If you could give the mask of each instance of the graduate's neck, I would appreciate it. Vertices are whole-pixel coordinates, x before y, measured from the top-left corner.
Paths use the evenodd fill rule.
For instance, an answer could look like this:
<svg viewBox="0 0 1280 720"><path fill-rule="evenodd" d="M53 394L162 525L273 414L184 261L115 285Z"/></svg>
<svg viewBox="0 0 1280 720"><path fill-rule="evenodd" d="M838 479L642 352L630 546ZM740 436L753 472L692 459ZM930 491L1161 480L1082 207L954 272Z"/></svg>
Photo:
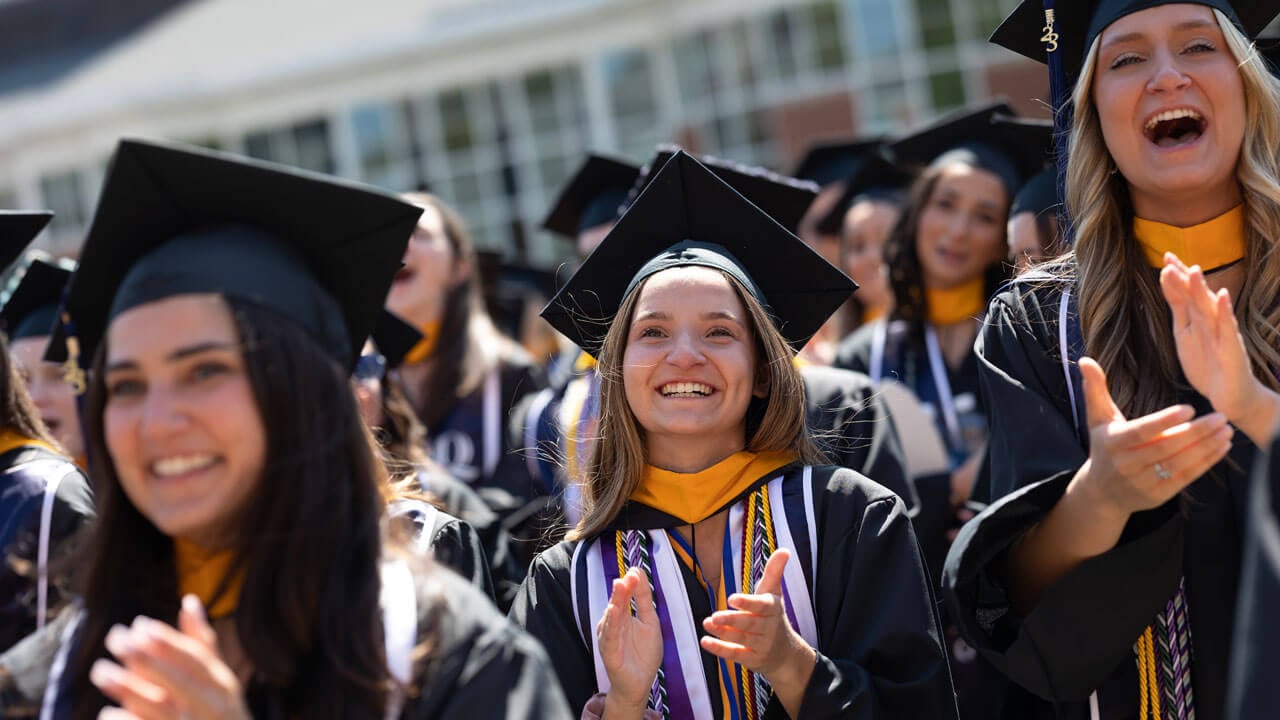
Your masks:
<svg viewBox="0 0 1280 720"><path fill-rule="evenodd" d="M1182 228L1187 228L1207 222L1224 214L1242 203L1243 197L1239 184L1233 181L1220 189L1208 190L1201 188L1181 193L1152 193L1130 187L1130 196L1136 217Z"/></svg>
<svg viewBox="0 0 1280 720"><path fill-rule="evenodd" d="M703 437L685 434L663 434L647 433L645 440L645 456L647 464L661 469L679 473L693 473L702 471L745 449L745 438L723 439Z"/></svg>

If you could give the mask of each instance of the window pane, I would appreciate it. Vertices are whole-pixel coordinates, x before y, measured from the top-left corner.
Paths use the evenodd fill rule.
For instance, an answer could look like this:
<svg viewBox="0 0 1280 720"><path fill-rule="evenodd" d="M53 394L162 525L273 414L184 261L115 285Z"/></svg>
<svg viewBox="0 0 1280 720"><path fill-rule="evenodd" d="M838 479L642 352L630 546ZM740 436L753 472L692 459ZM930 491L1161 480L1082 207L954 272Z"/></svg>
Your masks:
<svg viewBox="0 0 1280 720"><path fill-rule="evenodd" d="M920 21L921 41L925 48L930 49L954 46L956 42L954 23L951 12L949 0L917 0L918 16Z"/></svg>
<svg viewBox="0 0 1280 720"><path fill-rule="evenodd" d="M845 49L841 35L842 19L835 2L828 0L814 5L810 10L815 57L815 67L825 70L837 70L843 67L845 62Z"/></svg>
<svg viewBox="0 0 1280 720"><path fill-rule="evenodd" d="M83 183L79 174L74 171L40 178L41 193L44 205L55 214L51 224L54 230L75 230L85 227L85 207Z"/></svg>
<svg viewBox="0 0 1280 720"><path fill-rule="evenodd" d="M330 140L328 120L320 119L298 125L292 130L297 151L297 165L302 168L324 173L334 173L335 167Z"/></svg>
<svg viewBox="0 0 1280 720"><path fill-rule="evenodd" d="M930 78L930 89L934 110L939 112L964 105L965 101L964 79L961 71L952 71L935 75Z"/></svg>
<svg viewBox="0 0 1280 720"><path fill-rule="evenodd" d="M474 144L469 114L465 98L461 90L452 90L441 94L438 99L444 142L446 149L453 150L467 148Z"/></svg>
<svg viewBox="0 0 1280 720"><path fill-rule="evenodd" d="M867 57L880 57L893 55L899 50L897 16L894 0L852 0L857 11L856 16L860 31L858 36L861 42L861 52Z"/></svg>
<svg viewBox="0 0 1280 720"><path fill-rule="evenodd" d="M788 80L796 78L798 71L796 60L796 49L795 30L792 16L787 10L777 10L769 15L765 22L766 24L769 49L772 56L772 68L779 79Z"/></svg>
<svg viewBox="0 0 1280 720"><path fill-rule="evenodd" d="M709 55L710 35L704 31L677 40L674 49L681 95L686 100L696 102L702 100L712 93L713 85L712 72Z"/></svg>

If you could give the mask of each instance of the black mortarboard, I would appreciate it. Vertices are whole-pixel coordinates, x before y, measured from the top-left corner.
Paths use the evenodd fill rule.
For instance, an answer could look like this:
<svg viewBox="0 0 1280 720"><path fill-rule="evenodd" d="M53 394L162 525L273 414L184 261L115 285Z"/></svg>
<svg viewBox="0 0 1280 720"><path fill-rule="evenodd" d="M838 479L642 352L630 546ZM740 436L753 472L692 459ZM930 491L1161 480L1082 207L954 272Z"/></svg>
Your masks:
<svg viewBox="0 0 1280 720"><path fill-rule="evenodd" d="M669 267L696 265L718 268L733 276L772 313L778 328L793 348L800 349L857 286L772 218L694 158L679 150L657 173L613 229L542 312L542 316L589 354L597 355L611 321L628 293L644 278Z"/></svg>
<svg viewBox="0 0 1280 720"><path fill-rule="evenodd" d="M377 319L372 335L372 339L378 351L386 360L386 367L394 369L402 364L405 357L424 337L419 330L395 314L384 308Z"/></svg>
<svg viewBox="0 0 1280 720"><path fill-rule="evenodd" d="M749 166L710 156L698 156L696 160L761 210L793 234L819 191L819 187L813 182L784 176L759 167ZM668 161L683 149L673 145L660 145L657 153L642 170L630 195L633 201L651 182L657 169L664 167Z"/></svg>
<svg viewBox="0 0 1280 720"><path fill-rule="evenodd" d="M846 179L855 173L859 164L870 154L875 154L880 150L884 142L883 138L839 142L825 142L812 145L798 161L792 175L797 178L812 181L823 187Z"/></svg>
<svg viewBox="0 0 1280 720"><path fill-rule="evenodd" d="M23 252L53 217L53 213L48 211L28 211L0 210L0 269L6 268L21 256Z"/></svg>
<svg viewBox="0 0 1280 720"><path fill-rule="evenodd" d="M626 161L597 154L590 154L567 184L562 190L542 224L543 228L570 238L576 238L579 232L616 219L623 204L640 171L638 167Z"/></svg>
<svg viewBox="0 0 1280 720"><path fill-rule="evenodd" d="M1033 212L1037 217L1048 211L1056 211L1061 202L1058 197L1056 168L1051 167L1042 171L1026 183L1015 197L1010 208L1009 218L1024 212Z"/></svg>
<svg viewBox="0 0 1280 720"><path fill-rule="evenodd" d="M70 282L65 307L78 337L82 363L92 357L113 317L130 308L170 296L193 293L217 293L262 305L289 318L348 369L353 365L378 316L421 209L385 193L323 175L203 149L133 140L120 141L107 171L97 209L83 246L79 268ZM60 360L66 346L56 340L50 344L49 359Z"/></svg>
<svg viewBox="0 0 1280 720"><path fill-rule="evenodd" d="M859 163L856 172L846 179L842 193L825 217L819 219L816 228L817 232L824 235L838 234L842 231L845 216L854 203L866 198L875 199L896 200L915 177L914 173L889 160L882 151L869 155Z"/></svg>
<svg viewBox="0 0 1280 720"><path fill-rule="evenodd" d="M1053 136L1053 127L1050 121L1018 118L1006 103L996 102L974 109L966 109L946 116L893 142L890 146L894 158L904 166L927 166L955 153L975 166L993 172L1001 178L1012 196L1030 176L1043 169L1049 157Z"/></svg>
<svg viewBox="0 0 1280 720"><path fill-rule="evenodd" d="M66 284L72 273L67 269L36 258L29 264L17 285L0 311L0 322L10 340L51 335L58 316L58 310Z"/></svg>

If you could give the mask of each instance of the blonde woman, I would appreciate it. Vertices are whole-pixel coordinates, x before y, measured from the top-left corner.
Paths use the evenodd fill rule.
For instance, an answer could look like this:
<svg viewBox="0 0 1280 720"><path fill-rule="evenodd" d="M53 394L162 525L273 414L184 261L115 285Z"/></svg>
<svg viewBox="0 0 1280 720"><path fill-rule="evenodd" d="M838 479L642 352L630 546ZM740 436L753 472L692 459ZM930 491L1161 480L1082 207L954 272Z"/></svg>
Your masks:
<svg viewBox="0 0 1280 720"><path fill-rule="evenodd" d="M851 470L824 465L806 430L802 380L792 361L794 354L848 296L852 283L694 159L677 152L548 309L548 320L601 361L601 430L588 468L583 516L568 540L538 556L510 614L554 653L552 663L572 706L615 720L641 717L647 709L671 718L953 718L954 700L924 568L904 505L893 493Z"/></svg>
<svg viewBox="0 0 1280 720"><path fill-rule="evenodd" d="M1062 718L1225 718L1228 647L1235 608L1248 470L1257 446L1268 446L1278 412L1280 257L1271 245L1280 234L1280 90L1248 39L1278 13L1275 3L1108 1L1060 5L1047 32L1039 2L1025 2L997 33L996 40L1034 56L1030 36L1047 37L1076 80L1066 199L1075 230L1075 252L1024 278L993 301L979 344L982 380L992 423L985 484L997 501L962 531L947 560L943 591L973 644L1012 679L1053 704L1044 716Z"/></svg>

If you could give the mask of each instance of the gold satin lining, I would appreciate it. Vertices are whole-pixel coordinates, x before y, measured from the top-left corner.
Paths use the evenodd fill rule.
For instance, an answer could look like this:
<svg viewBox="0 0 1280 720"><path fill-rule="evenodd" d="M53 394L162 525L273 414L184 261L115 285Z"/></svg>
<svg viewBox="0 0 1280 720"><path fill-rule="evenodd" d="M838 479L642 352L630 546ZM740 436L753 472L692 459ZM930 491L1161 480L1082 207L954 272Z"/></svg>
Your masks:
<svg viewBox="0 0 1280 720"><path fill-rule="evenodd" d="M402 363L410 365L420 363L431 357L438 343L441 325L439 321L417 329L422 333L422 339L411 348L405 355Z"/></svg>
<svg viewBox="0 0 1280 720"><path fill-rule="evenodd" d="M195 594L205 607L208 618L217 619L233 614L237 607L243 583L243 573L238 573L230 579L227 588L212 606L209 602L231 566L232 551L209 551L185 540L174 538L174 553L179 595Z"/></svg>
<svg viewBox="0 0 1280 720"><path fill-rule="evenodd" d="M1158 269L1164 266L1163 255L1167 252L1173 252L1187 266L1198 265L1206 271L1232 264L1245 256L1245 219L1244 206L1240 205L1204 223L1186 228L1181 228L1135 217L1133 225L1134 233L1150 266Z"/></svg>
<svg viewBox="0 0 1280 720"><path fill-rule="evenodd" d="M955 324L965 320L974 319L982 314L986 307L985 286L985 278L980 276L971 281L950 289L925 289L929 323L935 326L943 326Z"/></svg>
<svg viewBox="0 0 1280 720"><path fill-rule="evenodd" d="M631 499L676 517L689 524L694 524L709 517L741 494L760 479L796 460L798 456L794 451L777 451L757 453L740 451L701 471L693 473L678 473L646 465L637 489L631 494Z"/></svg>

